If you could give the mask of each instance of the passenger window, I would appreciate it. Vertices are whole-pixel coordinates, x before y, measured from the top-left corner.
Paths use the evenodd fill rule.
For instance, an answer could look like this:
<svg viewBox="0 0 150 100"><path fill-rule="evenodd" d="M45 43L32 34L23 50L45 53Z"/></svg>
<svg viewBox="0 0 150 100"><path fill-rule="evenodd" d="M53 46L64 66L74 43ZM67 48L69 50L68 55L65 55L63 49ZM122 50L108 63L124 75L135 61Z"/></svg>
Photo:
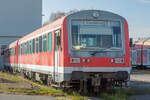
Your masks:
<svg viewBox="0 0 150 100"><path fill-rule="evenodd" d="M47 52L47 36L45 34L43 37L43 51L46 52Z"/></svg>
<svg viewBox="0 0 150 100"><path fill-rule="evenodd" d="M38 53L38 47L39 49L38 45L39 47L38 42L38 38L36 38L36 53Z"/></svg>
<svg viewBox="0 0 150 100"><path fill-rule="evenodd" d="M27 54L27 43L25 43L24 55L25 54Z"/></svg>
<svg viewBox="0 0 150 100"><path fill-rule="evenodd" d="M137 56L140 56L141 54L141 50L137 50Z"/></svg>
<svg viewBox="0 0 150 100"><path fill-rule="evenodd" d="M42 52L42 36L40 36L39 39L39 52Z"/></svg>
<svg viewBox="0 0 150 100"><path fill-rule="evenodd" d="M25 43L23 43L23 54L25 54Z"/></svg>
<svg viewBox="0 0 150 100"><path fill-rule="evenodd" d="M30 50L29 46L30 47L29 45L29 40L27 43L27 54L29 54Z"/></svg>
<svg viewBox="0 0 150 100"><path fill-rule="evenodd" d="M144 56L145 57L147 57L147 50L143 50Z"/></svg>
<svg viewBox="0 0 150 100"><path fill-rule="evenodd" d="M20 50L22 56L22 45L21 43L21 47Z"/></svg>
<svg viewBox="0 0 150 100"><path fill-rule="evenodd" d="M32 41L30 39L30 54L32 54Z"/></svg>
<svg viewBox="0 0 150 100"><path fill-rule="evenodd" d="M20 45L18 45L18 55L20 55L20 50L21 52L20 48Z"/></svg>
<svg viewBox="0 0 150 100"><path fill-rule="evenodd" d="M33 39L32 42L32 53L35 53L35 39Z"/></svg>
<svg viewBox="0 0 150 100"><path fill-rule="evenodd" d="M51 52L52 50L52 33L51 31L48 35L48 51Z"/></svg>

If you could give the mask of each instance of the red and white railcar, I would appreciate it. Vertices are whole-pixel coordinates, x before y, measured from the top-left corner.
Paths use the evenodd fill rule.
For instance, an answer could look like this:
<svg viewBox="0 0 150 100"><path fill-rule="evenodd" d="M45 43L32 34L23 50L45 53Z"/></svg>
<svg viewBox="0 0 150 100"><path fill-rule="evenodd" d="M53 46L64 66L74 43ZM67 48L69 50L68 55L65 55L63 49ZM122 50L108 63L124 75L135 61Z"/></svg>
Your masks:
<svg viewBox="0 0 150 100"><path fill-rule="evenodd" d="M131 49L132 54L131 57L132 66L135 67L141 67L142 69L142 67L149 68L150 68L150 42L143 42L145 43L141 42L137 42L139 43L134 44L132 48Z"/></svg>
<svg viewBox="0 0 150 100"><path fill-rule="evenodd" d="M93 10L84 10L67 15L31 33L16 41L9 45L8 49L13 53L11 50L15 50L15 54L8 56L5 60L5 65L10 67L15 68L26 73L31 76L37 77L37 75L41 76L45 76L42 80L50 80L57 83L66 84L70 84L79 83L81 88L81 82L84 82L84 86L92 87L96 86L98 88L107 83L118 81L124 82L128 81L131 68L130 65L130 55L129 40L128 25L126 20L122 17L116 14L109 12L105 11ZM87 89L86 87L83 89Z"/></svg>

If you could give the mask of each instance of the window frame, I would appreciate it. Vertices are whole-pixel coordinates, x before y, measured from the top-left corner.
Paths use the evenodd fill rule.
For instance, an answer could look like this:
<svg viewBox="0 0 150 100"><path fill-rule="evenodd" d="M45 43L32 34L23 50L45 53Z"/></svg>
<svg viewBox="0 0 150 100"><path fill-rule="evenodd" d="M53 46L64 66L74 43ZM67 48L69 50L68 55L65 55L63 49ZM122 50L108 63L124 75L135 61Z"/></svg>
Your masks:
<svg viewBox="0 0 150 100"><path fill-rule="evenodd" d="M43 52L47 52L47 35L43 35Z"/></svg>
<svg viewBox="0 0 150 100"><path fill-rule="evenodd" d="M36 40L36 52L38 55L39 49L39 38L36 38L35 42Z"/></svg>
<svg viewBox="0 0 150 100"><path fill-rule="evenodd" d="M41 54L42 50L42 36L39 36L39 51Z"/></svg>
<svg viewBox="0 0 150 100"><path fill-rule="evenodd" d="M48 52L52 52L53 45L52 36L53 38L52 33L52 32L49 32L48 35Z"/></svg>
<svg viewBox="0 0 150 100"><path fill-rule="evenodd" d="M35 39L32 39L32 52L34 55L35 51Z"/></svg>

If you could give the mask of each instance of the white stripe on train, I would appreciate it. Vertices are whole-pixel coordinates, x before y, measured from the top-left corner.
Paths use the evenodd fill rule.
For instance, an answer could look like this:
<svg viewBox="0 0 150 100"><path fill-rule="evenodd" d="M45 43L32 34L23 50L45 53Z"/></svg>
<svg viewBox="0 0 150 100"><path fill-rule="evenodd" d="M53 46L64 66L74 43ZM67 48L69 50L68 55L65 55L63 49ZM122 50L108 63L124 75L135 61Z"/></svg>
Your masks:
<svg viewBox="0 0 150 100"><path fill-rule="evenodd" d="M131 71L131 67L58 67L58 73L72 73L72 71L76 71L91 72L114 72L123 71L127 71L129 74ZM32 71L39 72L43 73L44 72L48 74L53 73L54 69L54 66L42 66L38 65L24 64L18 64L18 68L26 69L27 70ZM15 66L17 67L16 64L11 64L12 67ZM9 66L10 66L10 63L8 63L4 65Z"/></svg>

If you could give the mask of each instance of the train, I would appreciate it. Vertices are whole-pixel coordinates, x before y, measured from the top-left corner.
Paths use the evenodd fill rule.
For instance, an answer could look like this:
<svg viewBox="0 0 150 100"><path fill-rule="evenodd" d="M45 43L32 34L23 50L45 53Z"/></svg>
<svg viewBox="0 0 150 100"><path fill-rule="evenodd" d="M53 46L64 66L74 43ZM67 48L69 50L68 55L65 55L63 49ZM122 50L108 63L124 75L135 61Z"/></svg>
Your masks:
<svg viewBox="0 0 150 100"><path fill-rule="evenodd" d="M145 38L147 39L144 39L140 41L138 41L138 42L133 44L131 48L131 63L134 69L135 68L144 69L148 68L149 70L150 66L150 45L149 38Z"/></svg>
<svg viewBox="0 0 150 100"><path fill-rule="evenodd" d="M6 47L4 51L4 63L5 69L10 70L13 72L19 72L28 77L32 79L40 80L44 83L48 85L53 85L58 86L64 88L69 87L77 90L84 93L93 92L99 92L103 88L111 87L116 86L122 86L123 84L127 84L130 80L131 65L130 58L129 34L128 29L128 24L125 18L117 14L111 12L99 10L82 10L64 16L54 21L47 25L42 27L27 35L13 42Z"/></svg>

